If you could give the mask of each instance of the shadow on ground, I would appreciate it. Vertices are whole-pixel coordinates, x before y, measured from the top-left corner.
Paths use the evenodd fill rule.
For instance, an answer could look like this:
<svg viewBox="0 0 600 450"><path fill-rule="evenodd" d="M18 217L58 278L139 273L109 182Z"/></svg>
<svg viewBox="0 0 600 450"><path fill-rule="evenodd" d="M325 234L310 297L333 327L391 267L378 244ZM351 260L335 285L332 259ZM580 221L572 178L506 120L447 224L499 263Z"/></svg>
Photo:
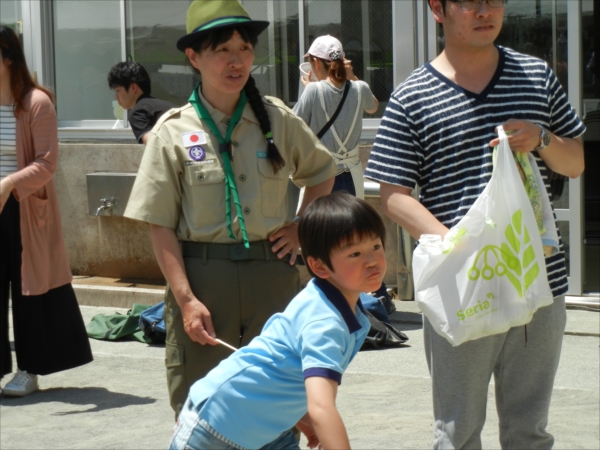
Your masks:
<svg viewBox="0 0 600 450"><path fill-rule="evenodd" d="M7 397L3 396L0 400L0 405L4 407L18 406L37 405L47 403L61 403L81 406L88 405L95 405L94 407L84 410L78 410L55 413L52 415L64 415L97 412L105 410L121 408L130 406L154 404L157 400L149 397L139 397L134 395L112 392L105 388L95 387L86 387L84 388L55 388L40 390L25 397Z"/></svg>

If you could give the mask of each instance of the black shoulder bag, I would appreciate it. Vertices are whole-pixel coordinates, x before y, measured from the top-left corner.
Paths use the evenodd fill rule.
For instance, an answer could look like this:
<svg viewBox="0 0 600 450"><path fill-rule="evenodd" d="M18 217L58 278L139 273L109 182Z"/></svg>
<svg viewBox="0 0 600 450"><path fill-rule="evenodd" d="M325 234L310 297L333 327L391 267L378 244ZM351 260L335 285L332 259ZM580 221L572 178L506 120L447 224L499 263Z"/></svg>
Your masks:
<svg viewBox="0 0 600 450"><path fill-rule="evenodd" d="M320 140L322 137L329 129L332 126L340 112L348 94L350 87L350 82L347 81L342 98L335 112L331 118L324 126L317 135Z"/></svg>

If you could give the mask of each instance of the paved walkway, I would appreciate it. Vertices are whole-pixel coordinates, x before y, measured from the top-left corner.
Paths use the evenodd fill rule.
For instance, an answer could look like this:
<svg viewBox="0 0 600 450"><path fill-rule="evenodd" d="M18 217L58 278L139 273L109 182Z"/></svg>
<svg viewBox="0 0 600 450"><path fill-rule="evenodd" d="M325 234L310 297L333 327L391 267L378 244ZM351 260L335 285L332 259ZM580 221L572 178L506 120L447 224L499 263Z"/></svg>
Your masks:
<svg viewBox="0 0 600 450"><path fill-rule="evenodd" d="M0 449L16 449L163 449L167 447L173 422L173 415L168 403L164 369L164 348L148 346L135 342L114 342L92 341L95 361L84 367L40 378L40 391L24 398L0 398ZM380 351L360 352L347 371L339 391L338 404L349 432L353 449L411 449L430 448L432 430L430 381L423 350L421 316L413 302L396 302L399 310L393 316L396 325L410 336L409 347ZM599 349L600 313L569 309L567 330L552 403L549 429L556 437L556 449L600 449L600 354ZM483 448L499 448L494 398L490 389L486 426L483 431ZM93 315L102 313L127 312L116 308L81 306L87 324Z"/></svg>

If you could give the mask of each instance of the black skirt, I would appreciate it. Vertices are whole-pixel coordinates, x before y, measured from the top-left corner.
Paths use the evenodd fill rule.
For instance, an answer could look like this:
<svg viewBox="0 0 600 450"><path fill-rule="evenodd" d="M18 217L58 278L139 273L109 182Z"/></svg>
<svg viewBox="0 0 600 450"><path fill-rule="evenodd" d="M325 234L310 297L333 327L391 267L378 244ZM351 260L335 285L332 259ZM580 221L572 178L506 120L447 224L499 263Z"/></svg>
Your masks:
<svg viewBox="0 0 600 450"><path fill-rule="evenodd" d="M16 354L18 369L39 375L45 375L87 364L93 360L89 342L77 300L71 284L52 289L43 295L35 296L23 296L21 284L21 256L22 250L20 228L19 204L11 194L0 215L0 377L12 372L11 350L8 331L9 289L12 295L12 309L14 336L14 347Z"/></svg>

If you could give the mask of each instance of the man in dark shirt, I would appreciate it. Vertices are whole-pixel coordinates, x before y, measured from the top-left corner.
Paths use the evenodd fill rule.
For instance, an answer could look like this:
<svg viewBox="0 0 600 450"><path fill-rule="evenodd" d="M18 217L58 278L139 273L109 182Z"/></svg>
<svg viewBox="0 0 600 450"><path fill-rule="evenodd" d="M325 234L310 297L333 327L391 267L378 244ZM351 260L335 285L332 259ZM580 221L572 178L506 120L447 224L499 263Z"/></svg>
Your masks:
<svg viewBox="0 0 600 450"><path fill-rule="evenodd" d="M136 62L129 61L119 63L112 67L108 75L108 86L115 91L115 98L123 109L127 110L128 119L138 143L145 143L148 138L148 133L163 113L174 107L172 103L151 97L151 83L150 78L145 68Z"/></svg>

